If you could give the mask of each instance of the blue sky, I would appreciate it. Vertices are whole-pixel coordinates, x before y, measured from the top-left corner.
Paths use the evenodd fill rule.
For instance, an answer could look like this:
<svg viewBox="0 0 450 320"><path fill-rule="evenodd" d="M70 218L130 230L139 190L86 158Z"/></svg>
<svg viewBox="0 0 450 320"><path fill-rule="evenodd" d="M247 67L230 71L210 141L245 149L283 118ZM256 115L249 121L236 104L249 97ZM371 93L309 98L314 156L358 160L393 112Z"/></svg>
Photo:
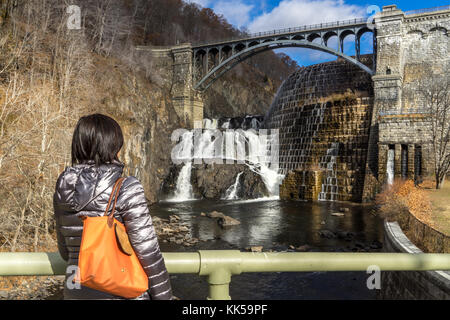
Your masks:
<svg viewBox="0 0 450 320"><path fill-rule="evenodd" d="M382 1L374 0L365 1L345 0L184 0L188 2L194 2L206 7L212 8L216 13L221 14L232 24L239 28L247 28L249 32L256 32L327 22L337 21L360 17L367 17L373 13L367 11L368 7L374 5L380 8L385 5L396 4L398 8L404 11L446 5L450 5L450 0L429 0L425 1L411 0ZM276 51L281 51L287 54L301 65L308 65L333 60L335 56L313 50L300 48L290 48ZM363 54L372 52L371 35L367 32L362 39L361 50ZM355 55L353 38L349 36L344 44L344 52L350 55ZM330 47L337 48L337 38L332 38L329 43Z"/></svg>

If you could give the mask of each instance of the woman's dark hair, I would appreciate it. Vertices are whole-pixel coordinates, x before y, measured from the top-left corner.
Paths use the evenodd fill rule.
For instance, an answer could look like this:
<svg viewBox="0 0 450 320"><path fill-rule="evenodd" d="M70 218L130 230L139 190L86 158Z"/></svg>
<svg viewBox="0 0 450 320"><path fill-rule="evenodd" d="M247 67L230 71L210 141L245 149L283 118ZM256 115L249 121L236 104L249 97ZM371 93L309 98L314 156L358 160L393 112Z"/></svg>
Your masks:
<svg viewBox="0 0 450 320"><path fill-rule="evenodd" d="M72 165L77 164L83 164L93 160L98 167L102 164L110 163L114 160L119 161L117 155L123 145L124 141L122 131L118 123L110 117L100 114L92 114L94 115L85 116L80 119L77 124L73 135L72 146Z"/></svg>

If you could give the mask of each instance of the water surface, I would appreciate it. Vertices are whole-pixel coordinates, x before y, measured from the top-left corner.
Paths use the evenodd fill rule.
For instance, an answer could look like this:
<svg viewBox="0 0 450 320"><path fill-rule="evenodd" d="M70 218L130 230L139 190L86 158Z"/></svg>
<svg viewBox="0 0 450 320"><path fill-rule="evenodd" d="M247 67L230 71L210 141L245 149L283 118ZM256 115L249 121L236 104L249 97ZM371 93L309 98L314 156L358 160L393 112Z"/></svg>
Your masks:
<svg viewBox="0 0 450 320"><path fill-rule="evenodd" d="M264 250L287 251L290 245L297 247L306 244L312 247L312 251L378 251L372 245L377 242L381 242L383 237L382 221L372 213L372 207L353 203L280 201L273 198L265 201L211 201L205 200L176 203L158 203L151 207L152 215L164 218L176 213L191 229L193 236L202 240L197 246L188 248L170 243L160 242L163 252L184 251L232 249L244 250L251 246L263 246ZM249 273L231 277L230 295L234 299L376 299L376 291L366 289L366 282L368 275L364 272L305 272L303 273ZM208 293L208 287L205 278L194 275L170 275L174 293L180 299L205 299ZM222 229L214 219L199 216L203 212L210 212L214 210L219 211L240 221L240 225ZM325 230L336 232L350 232L355 236L350 240L337 237L329 239L320 236L319 232ZM332 216L331 213L337 212L342 208L349 208L343 217Z"/></svg>

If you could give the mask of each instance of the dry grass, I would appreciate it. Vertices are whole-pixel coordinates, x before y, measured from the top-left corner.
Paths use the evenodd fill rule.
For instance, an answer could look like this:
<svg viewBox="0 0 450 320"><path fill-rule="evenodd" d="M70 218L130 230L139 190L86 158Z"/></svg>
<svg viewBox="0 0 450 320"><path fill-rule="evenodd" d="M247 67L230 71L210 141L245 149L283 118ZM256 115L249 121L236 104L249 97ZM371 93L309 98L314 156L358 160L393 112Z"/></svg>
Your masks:
<svg viewBox="0 0 450 320"><path fill-rule="evenodd" d="M430 196L433 208L432 213L432 219L434 223L434 228L443 233L450 236L450 178L444 184L444 186L440 189L436 190L434 181L430 181L431 187L427 190Z"/></svg>
<svg viewBox="0 0 450 320"><path fill-rule="evenodd" d="M379 215L391 221L398 219L399 214L409 211L419 220L433 227L432 212L432 206L428 192L422 187L415 187L413 180L395 180L392 186L388 186L380 193L376 197L376 203L379 207Z"/></svg>

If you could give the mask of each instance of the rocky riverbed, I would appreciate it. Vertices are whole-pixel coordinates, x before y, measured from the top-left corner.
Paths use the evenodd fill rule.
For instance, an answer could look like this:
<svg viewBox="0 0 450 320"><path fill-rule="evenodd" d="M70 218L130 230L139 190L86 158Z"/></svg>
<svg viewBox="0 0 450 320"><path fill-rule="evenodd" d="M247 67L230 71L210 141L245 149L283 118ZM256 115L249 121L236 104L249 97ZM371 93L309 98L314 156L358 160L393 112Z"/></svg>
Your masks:
<svg viewBox="0 0 450 320"><path fill-rule="evenodd" d="M64 285L64 276L52 276L44 277L40 276L38 277L12 277L8 279L4 277L0 281L0 300L57 300L62 299L62 293Z"/></svg>

